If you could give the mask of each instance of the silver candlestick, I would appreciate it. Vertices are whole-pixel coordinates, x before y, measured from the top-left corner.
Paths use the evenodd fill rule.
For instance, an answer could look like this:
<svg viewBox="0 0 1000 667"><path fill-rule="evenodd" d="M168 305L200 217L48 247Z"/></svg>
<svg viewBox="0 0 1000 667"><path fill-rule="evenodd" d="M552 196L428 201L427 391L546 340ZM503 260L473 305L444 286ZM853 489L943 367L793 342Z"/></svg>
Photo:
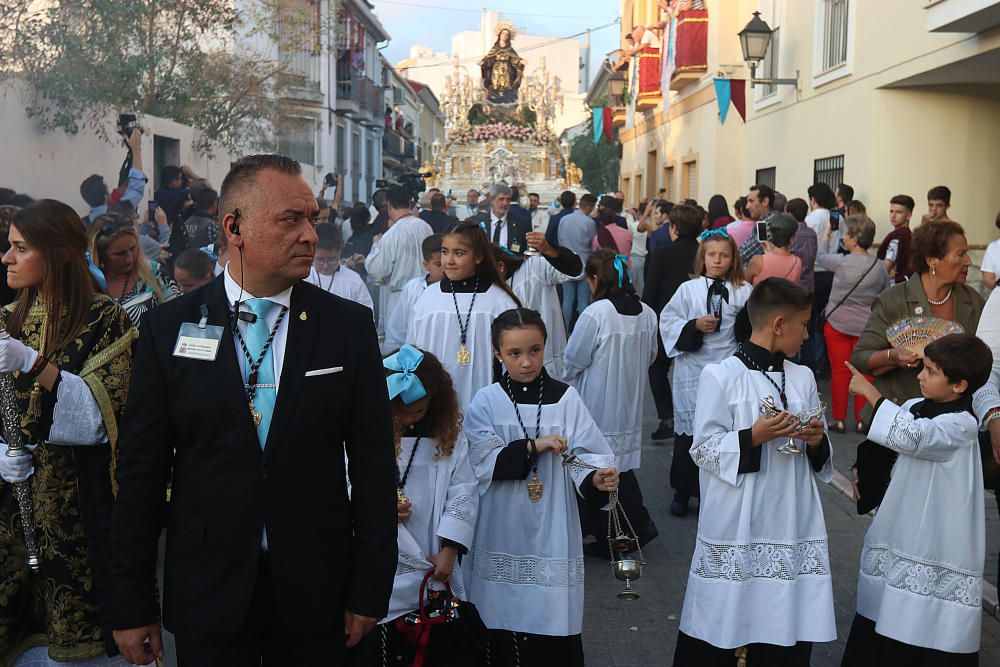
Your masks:
<svg viewBox="0 0 1000 667"><path fill-rule="evenodd" d="M15 457L26 454L30 455L25 448L24 438L20 425L20 417L16 404L12 373L0 373L0 415L8 448L6 456ZM32 571L39 571L39 554L33 525L34 519L31 489L31 478L13 485L15 497L17 501L24 535L27 554L27 563ZM11 338L0 320L0 340Z"/></svg>
<svg viewBox="0 0 1000 667"><path fill-rule="evenodd" d="M803 454L804 450L799 448L794 441L796 436L808 429L810 422L820 419L825 414L827 406L821 401L818 407L796 413L789 413L796 421L793 435L789 437L788 442L778 447L777 451L782 454L793 455ZM767 417L775 417L785 412L777 406L772 396L766 396L761 400L760 413Z"/></svg>
<svg viewBox="0 0 1000 667"><path fill-rule="evenodd" d="M616 595L621 600L635 600L640 597L638 592L631 588L631 582L640 578L642 567L645 563L638 538L620 502L618 491L614 489L609 495L608 540L611 557L611 565L616 578L625 583L625 588ZM562 454L564 466L597 471L599 467L585 462L575 455L567 452Z"/></svg>

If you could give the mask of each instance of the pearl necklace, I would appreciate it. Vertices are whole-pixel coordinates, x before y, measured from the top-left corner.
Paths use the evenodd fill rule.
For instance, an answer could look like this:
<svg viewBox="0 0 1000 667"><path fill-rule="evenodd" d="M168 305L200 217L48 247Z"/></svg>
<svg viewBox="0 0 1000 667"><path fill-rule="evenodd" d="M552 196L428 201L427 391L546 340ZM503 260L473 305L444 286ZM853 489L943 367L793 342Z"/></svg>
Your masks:
<svg viewBox="0 0 1000 667"><path fill-rule="evenodd" d="M950 300L953 291L953 287L948 289L948 291L944 299L940 301L934 301L928 297L928 301L931 305L940 306L946 304Z"/></svg>

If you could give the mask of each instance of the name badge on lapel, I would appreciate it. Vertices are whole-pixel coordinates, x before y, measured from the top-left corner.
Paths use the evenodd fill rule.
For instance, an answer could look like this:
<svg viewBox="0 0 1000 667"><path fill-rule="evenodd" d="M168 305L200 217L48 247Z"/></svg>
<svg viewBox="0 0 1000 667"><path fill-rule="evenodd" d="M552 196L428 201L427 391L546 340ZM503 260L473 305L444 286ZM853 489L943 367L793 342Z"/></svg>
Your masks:
<svg viewBox="0 0 1000 667"><path fill-rule="evenodd" d="M188 322L182 323L178 334L173 353L174 357L205 361L215 361L224 331L223 326L207 325L207 307L202 305L202 317L198 324Z"/></svg>

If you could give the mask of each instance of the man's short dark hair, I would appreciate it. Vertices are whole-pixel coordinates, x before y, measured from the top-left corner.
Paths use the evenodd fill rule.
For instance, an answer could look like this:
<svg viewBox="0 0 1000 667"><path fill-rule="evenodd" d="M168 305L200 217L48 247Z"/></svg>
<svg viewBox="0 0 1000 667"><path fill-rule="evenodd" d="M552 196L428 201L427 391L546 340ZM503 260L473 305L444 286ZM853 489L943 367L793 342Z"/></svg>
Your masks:
<svg viewBox="0 0 1000 667"><path fill-rule="evenodd" d="M513 186L510 188L511 192L511 199L512 203L518 203L520 196L519 190L517 186Z"/></svg>
<svg viewBox="0 0 1000 667"><path fill-rule="evenodd" d="M443 234L433 234L424 239L421 245L423 261L430 261L434 254L438 254L441 253L443 238Z"/></svg>
<svg viewBox="0 0 1000 667"><path fill-rule="evenodd" d="M21 208L23 208L31 204L35 203L35 199L29 195L24 193L20 193L12 196L8 201L8 205L15 206Z"/></svg>
<svg viewBox="0 0 1000 667"><path fill-rule="evenodd" d="M195 278L202 279L210 276L214 274L215 263L210 256L201 250L196 248L190 248L178 254L174 267L175 270L180 269L184 271Z"/></svg>
<svg viewBox="0 0 1000 667"><path fill-rule="evenodd" d="M409 209L412 203L411 195L409 191L399 186L391 186L386 193L386 200L389 206L395 209Z"/></svg>
<svg viewBox="0 0 1000 667"><path fill-rule="evenodd" d="M257 154L243 157L236 161L231 167L224 179L219 192L220 210L225 213L231 212L239 203L237 199L238 190L253 181L260 171L269 170L295 176L301 175L301 165L296 161L288 157L277 154Z"/></svg>
<svg viewBox="0 0 1000 667"><path fill-rule="evenodd" d="M316 227L317 239L317 249L336 251L342 250L343 246L343 236L341 230L334 225L320 225Z"/></svg>
<svg viewBox="0 0 1000 667"><path fill-rule="evenodd" d="M966 333L947 335L926 346L924 356L938 366L951 384L965 380L969 385L963 395L970 396L988 381L992 370L993 356L990 347L975 335Z"/></svg>
<svg viewBox="0 0 1000 667"><path fill-rule="evenodd" d="M532 192L527 196L532 197L537 197L540 201L540 196L538 193Z"/></svg>
<svg viewBox="0 0 1000 667"><path fill-rule="evenodd" d="M580 206L592 206L596 205L598 201L596 196L592 194L588 193L580 196Z"/></svg>
<svg viewBox="0 0 1000 667"><path fill-rule="evenodd" d="M430 201L431 209L437 211L443 211L447 209L447 199L444 195L439 192L431 196Z"/></svg>
<svg viewBox="0 0 1000 667"><path fill-rule="evenodd" d="M940 185L931 188L927 194L927 201L938 200L943 201L945 205L950 206L951 192L947 186Z"/></svg>
<svg viewBox="0 0 1000 667"><path fill-rule="evenodd" d="M13 190L8 188L0 187L0 205L4 205L8 204L9 199L17 193Z"/></svg>
<svg viewBox="0 0 1000 667"><path fill-rule="evenodd" d="M703 214L695 207L683 204L673 206L669 214L670 218L670 222L675 228L679 238L697 238L702 230Z"/></svg>
<svg viewBox="0 0 1000 667"><path fill-rule="evenodd" d="M785 212L792 216L799 223L804 222L809 209L808 203L803 198L795 198L787 202L785 209Z"/></svg>
<svg viewBox="0 0 1000 667"><path fill-rule="evenodd" d="M891 205L895 204L896 205L902 206L912 213L915 207L915 200L908 195L902 194L891 197L890 201Z"/></svg>
<svg viewBox="0 0 1000 667"><path fill-rule="evenodd" d="M845 205L854 199L855 192L853 187L844 183L837 184L836 193L845 204Z"/></svg>
<svg viewBox="0 0 1000 667"><path fill-rule="evenodd" d="M755 191L759 194L757 196L762 203L764 199L768 199L768 208L773 208L775 199L775 194L773 189L769 186L765 184L758 184L751 187L749 191Z"/></svg>
<svg viewBox="0 0 1000 667"><path fill-rule="evenodd" d="M780 314L788 315L812 308L813 296L803 287L784 278L772 277L762 281L755 286L747 303L747 309L753 330L765 327L776 316Z"/></svg>
<svg viewBox="0 0 1000 667"><path fill-rule="evenodd" d="M656 206L660 211L663 215L669 216L675 206L674 203L667 200L662 200L657 200Z"/></svg>
<svg viewBox="0 0 1000 667"><path fill-rule="evenodd" d="M91 208L105 205L108 193L106 185L102 176L94 174L84 179L80 186L80 193L82 197Z"/></svg>
<svg viewBox="0 0 1000 667"><path fill-rule="evenodd" d="M200 212L208 212L219 200L218 194L215 190L206 187L199 190L194 197L194 202L196 209Z"/></svg>
<svg viewBox="0 0 1000 667"><path fill-rule="evenodd" d="M576 194L568 190L561 193L559 199L560 204L563 209L571 209L575 207L576 203Z"/></svg>
<svg viewBox="0 0 1000 667"><path fill-rule="evenodd" d="M162 167L160 174L160 179L161 187L168 187L170 183L176 180L182 179L182 171L178 166L170 165Z"/></svg>
<svg viewBox="0 0 1000 667"><path fill-rule="evenodd" d="M822 208L830 210L836 208L836 197L833 191L828 184L822 182L818 182L808 188L807 193L809 197L814 199Z"/></svg>

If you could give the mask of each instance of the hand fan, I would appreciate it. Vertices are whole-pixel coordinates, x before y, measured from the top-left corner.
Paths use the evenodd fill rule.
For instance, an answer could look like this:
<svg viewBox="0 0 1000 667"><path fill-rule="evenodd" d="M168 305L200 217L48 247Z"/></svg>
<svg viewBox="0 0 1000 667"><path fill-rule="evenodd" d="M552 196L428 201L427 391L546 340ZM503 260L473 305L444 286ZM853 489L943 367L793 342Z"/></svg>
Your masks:
<svg viewBox="0 0 1000 667"><path fill-rule="evenodd" d="M964 328L956 322L936 317L913 317L903 319L891 325L886 331L888 341L892 347L909 351L923 357L924 348L932 342L950 334L959 333L964 333Z"/></svg>

